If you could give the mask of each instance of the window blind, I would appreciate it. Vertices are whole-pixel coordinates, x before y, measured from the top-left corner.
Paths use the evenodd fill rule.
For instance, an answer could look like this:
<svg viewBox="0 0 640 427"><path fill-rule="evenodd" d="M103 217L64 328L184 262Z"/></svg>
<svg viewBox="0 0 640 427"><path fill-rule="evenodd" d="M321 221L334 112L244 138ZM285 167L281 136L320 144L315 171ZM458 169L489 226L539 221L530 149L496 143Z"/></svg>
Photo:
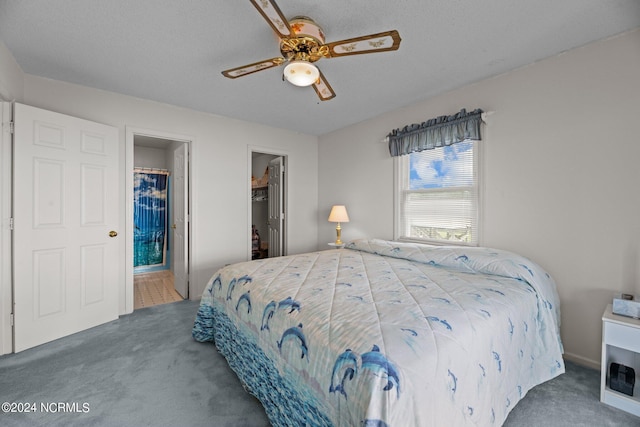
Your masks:
<svg viewBox="0 0 640 427"><path fill-rule="evenodd" d="M413 153L403 156L395 157L397 173L396 195L397 199L396 238L406 240L428 241L438 243L478 245L478 201L477 142L467 141L447 146Z"/></svg>

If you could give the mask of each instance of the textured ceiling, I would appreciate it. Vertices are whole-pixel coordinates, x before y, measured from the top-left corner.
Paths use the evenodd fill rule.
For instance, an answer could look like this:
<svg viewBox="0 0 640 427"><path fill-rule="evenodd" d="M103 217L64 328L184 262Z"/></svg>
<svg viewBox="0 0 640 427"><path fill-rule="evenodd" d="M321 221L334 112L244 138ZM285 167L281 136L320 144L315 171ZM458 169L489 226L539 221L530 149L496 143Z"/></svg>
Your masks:
<svg viewBox="0 0 640 427"><path fill-rule="evenodd" d="M285 16L307 15L322 26L329 42L396 29L403 40L398 51L319 60L317 64L337 94L336 99L320 102L313 89L296 87L282 80L281 66L233 80L223 77L220 71L280 55L277 38L267 23L248 0L0 0L0 37L25 73L87 86L314 135L320 135L419 101L444 92L640 26L640 0L546 0L524 1L502 0L347 0L277 0Z"/></svg>

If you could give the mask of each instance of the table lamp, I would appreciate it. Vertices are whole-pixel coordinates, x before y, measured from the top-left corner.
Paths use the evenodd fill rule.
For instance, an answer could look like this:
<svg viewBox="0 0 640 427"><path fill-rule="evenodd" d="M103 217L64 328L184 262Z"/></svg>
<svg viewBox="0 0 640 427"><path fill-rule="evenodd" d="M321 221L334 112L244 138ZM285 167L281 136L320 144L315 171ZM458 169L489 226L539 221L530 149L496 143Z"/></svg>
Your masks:
<svg viewBox="0 0 640 427"><path fill-rule="evenodd" d="M337 238L334 245L342 245L341 236L341 229L340 222L349 222L349 218L348 214L344 205L334 205L331 210L328 220L330 222L336 222L337 224L336 228Z"/></svg>

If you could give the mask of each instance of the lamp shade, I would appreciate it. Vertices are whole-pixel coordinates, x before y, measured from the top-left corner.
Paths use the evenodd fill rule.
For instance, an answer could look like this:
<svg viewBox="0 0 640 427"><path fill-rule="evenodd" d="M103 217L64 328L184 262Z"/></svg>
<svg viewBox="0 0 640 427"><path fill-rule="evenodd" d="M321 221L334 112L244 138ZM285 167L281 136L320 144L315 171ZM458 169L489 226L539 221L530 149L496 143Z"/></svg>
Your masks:
<svg viewBox="0 0 640 427"><path fill-rule="evenodd" d="M283 76L292 84L303 87L312 85L319 79L319 70L312 64L310 62L298 60L292 60L284 69Z"/></svg>
<svg viewBox="0 0 640 427"><path fill-rule="evenodd" d="M344 205L334 205L331 210L328 220L330 222L349 222L349 217L346 209Z"/></svg>

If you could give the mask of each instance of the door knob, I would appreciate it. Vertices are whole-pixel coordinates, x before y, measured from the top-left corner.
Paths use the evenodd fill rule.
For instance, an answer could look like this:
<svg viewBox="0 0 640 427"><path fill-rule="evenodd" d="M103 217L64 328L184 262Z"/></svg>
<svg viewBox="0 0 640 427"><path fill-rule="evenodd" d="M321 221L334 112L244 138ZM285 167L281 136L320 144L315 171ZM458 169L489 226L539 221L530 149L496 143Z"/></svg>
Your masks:
<svg viewBox="0 0 640 427"><path fill-rule="evenodd" d="M115 231L111 230L109 233L109 237L116 237L118 233Z"/></svg>

